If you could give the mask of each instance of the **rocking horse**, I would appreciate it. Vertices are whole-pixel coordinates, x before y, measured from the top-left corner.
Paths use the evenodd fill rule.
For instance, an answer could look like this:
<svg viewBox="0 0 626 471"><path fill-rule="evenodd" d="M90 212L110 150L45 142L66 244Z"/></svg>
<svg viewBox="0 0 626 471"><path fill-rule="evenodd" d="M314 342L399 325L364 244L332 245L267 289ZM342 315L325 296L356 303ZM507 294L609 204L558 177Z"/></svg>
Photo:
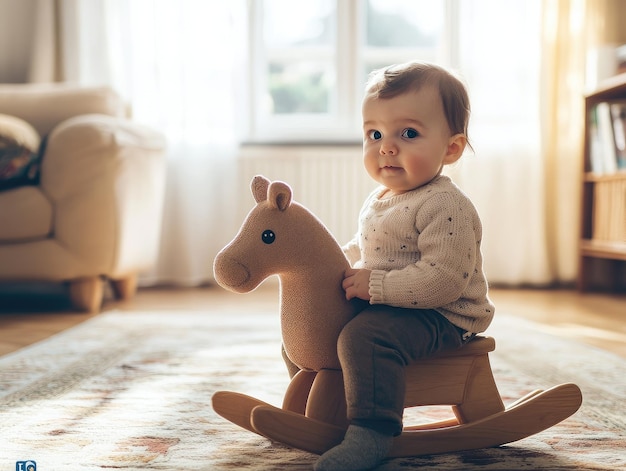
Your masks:
<svg viewBox="0 0 626 471"><path fill-rule="evenodd" d="M275 274L279 275L281 290L281 328L284 352L300 369L292 378L280 408L243 394L225 391L216 392L212 398L213 408L218 414L237 425L268 438L312 453L321 454L340 443L347 427L346 408L342 377L336 351L337 339L342 328L360 309L359 302L346 301L340 282L349 264L333 236L313 214L292 199L292 189L285 183L255 176L250 187L257 204L248 215L236 237L217 256L214 263L215 278L222 287L241 293L253 291L265 278ZM533 391L505 408L492 374L488 354L496 348L494 338L478 336L460 349L443 353L407 366L405 407L437 405L451 406L454 415L448 420L405 427L394 443L387 457L400 457L442 453L497 446L519 440L553 426L576 412L582 403L581 390L574 384L561 384L550 389Z"/></svg>

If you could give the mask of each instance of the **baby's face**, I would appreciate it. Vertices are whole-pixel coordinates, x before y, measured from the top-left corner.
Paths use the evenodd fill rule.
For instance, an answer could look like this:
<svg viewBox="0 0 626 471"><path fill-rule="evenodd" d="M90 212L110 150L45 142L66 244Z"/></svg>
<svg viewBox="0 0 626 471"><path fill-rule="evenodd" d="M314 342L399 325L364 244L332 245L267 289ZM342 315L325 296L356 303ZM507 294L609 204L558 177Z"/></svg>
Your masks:
<svg viewBox="0 0 626 471"><path fill-rule="evenodd" d="M451 163L459 158L465 145L465 137L459 134L451 136L438 90L434 87L425 85L416 91L410 91L394 97L384 99L367 96L363 103L364 163L367 172L373 179L389 189L391 194L400 194L414 189L427 183L440 173L444 164Z"/></svg>

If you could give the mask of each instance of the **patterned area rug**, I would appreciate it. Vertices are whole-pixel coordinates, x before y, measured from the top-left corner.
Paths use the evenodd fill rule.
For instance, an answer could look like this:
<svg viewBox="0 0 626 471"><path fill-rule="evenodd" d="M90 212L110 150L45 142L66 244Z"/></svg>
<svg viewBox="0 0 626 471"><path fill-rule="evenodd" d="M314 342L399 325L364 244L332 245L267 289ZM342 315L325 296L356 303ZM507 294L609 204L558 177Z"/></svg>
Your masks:
<svg viewBox="0 0 626 471"><path fill-rule="evenodd" d="M235 306L210 312L172 311L136 313L107 312L59 335L0 359L0 470L14 469L18 461L35 460L39 471L63 470L144 469L177 470L310 470L317 456L277 444L230 424L213 412L210 400L216 390L230 390L250 394L278 406L289 381L281 360L277 312L242 313ZM626 470L626 370L624 360L602 351L551 335L538 326L506 315L499 315L488 333L496 337L499 346L491 356L493 371L505 404L536 388L547 388L562 382L576 382L583 390L584 404L574 416L546 431L504 447L443 455L385 461L380 470L424 469L449 470ZM422 413L435 418L444 412L434 407Z"/></svg>

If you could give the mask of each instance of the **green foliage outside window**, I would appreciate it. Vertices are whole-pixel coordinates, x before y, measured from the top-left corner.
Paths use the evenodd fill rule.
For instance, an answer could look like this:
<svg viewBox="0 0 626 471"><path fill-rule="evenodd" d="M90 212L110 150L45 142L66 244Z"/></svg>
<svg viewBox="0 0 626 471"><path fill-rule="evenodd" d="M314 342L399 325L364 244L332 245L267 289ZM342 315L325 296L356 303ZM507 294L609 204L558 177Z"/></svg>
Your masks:
<svg viewBox="0 0 626 471"><path fill-rule="evenodd" d="M273 113L278 114L286 114L328 113L329 88L322 71L303 74L288 74L284 67L277 65L270 65L269 84L269 90L273 105Z"/></svg>

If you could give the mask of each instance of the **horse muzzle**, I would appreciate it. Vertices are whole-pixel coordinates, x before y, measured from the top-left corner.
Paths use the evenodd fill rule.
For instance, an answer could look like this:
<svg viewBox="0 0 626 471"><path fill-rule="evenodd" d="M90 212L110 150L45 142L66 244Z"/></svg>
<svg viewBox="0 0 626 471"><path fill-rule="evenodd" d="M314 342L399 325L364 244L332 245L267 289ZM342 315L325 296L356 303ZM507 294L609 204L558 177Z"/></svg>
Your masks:
<svg viewBox="0 0 626 471"><path fill-rule="evenodd" d="M220 286L234 292L243 293L251 291L257 285L250 286L251 275L247 266L223 252L219 252L214 261L213 268L215 279Z"/></svg>

